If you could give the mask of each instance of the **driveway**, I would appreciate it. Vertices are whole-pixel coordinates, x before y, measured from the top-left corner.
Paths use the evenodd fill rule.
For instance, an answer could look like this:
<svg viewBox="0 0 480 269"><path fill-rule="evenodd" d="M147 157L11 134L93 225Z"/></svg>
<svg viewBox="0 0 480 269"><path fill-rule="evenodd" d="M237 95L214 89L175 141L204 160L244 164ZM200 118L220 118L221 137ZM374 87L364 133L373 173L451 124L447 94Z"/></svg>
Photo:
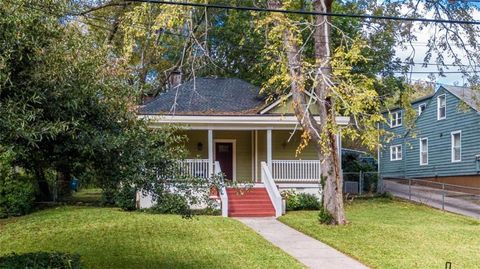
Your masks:
<svg viewBox="0 0 480 269"><path fill-rule="evenodd" d="M467 193L447 191L443 202L442 196L443 192L441 189L423 186L411 185L411 200L417 202L422 203L442 210L442 204L444 201L444 210L455 213L475 218L480 220L480 195L476 195ZM390 180L384 180L384 189L397 197L405 199L410 199L408 181L405 180L406 184Z"/></svg>

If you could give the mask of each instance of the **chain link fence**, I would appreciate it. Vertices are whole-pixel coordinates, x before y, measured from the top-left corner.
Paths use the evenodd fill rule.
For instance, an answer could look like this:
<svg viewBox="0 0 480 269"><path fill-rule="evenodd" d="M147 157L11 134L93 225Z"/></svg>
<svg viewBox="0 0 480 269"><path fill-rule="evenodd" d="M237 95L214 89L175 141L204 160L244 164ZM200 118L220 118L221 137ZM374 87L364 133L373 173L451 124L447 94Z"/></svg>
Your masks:
<svg viewBox="0 0 480 269"><path fill-rule="evenodd" d="M457 185L418 179L411 179L392 178L388 179L382 179L380 192L388 192L398 197L421 203L444 210L453 212L478 218L480 218L480 188Z"/></svg>
<svg viewBox="0 0 480 269"><path fill-rule="evenodd" d="M355 194L360 195L368 193L373 193L377 192L377 188L379 179L378 172L365 172L362 171L358 172L343 172L344 188L344 193Z"/></svg>

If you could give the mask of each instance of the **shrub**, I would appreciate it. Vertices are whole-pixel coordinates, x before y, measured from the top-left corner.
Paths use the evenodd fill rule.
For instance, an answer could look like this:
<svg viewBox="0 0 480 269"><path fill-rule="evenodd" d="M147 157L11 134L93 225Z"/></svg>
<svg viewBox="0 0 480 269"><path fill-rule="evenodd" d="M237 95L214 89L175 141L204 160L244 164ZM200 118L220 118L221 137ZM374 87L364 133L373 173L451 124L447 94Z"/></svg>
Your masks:
<svg viewBox="0 0 480 269"><path fill-rule="evenodd" d="M158 197L156 205L149 209L148 211L153 213L168 214L181 214L182 216L189 217L191 216L193 212L191 210L187 200L185 197L179 194L171 193L164 193Z"/></svg>
<svg viewBox="0 0 480 269"><path fill-rule="evenodd" d="M33 206L35 199L35 193L34 182L31 177L15 172L11 164L13 156L9 151L0 153L0 218L4 218L10 216L17 216L26 214L30 212Z"/></svg>
<svg viewBox="0 0 480 269"><path fill-rule="evenodd" d="M320 207L319 218L319 222L323 224L332 224L334 222L334 218L333 217L323 206Z"/></svg>
<svg viewBox="0 0 480 269"><path fill-rule="evenodd" d="M301 210L318 210L320 207L320 203L318 199L315 195L304 193L300 193L298 194L293 191L285 191L281 194L286 200L286 210L288 211Z"/></svg>
<svg viewBox="0 0 480 269"><path fill-rule="evenodd" d="M116 193L115 198L115 204L124 210L128 211L132 211L136 209L136 189L133 187L129 185L125 185L120 188L120 190Z"/></svg>
<svg viewBox="0 0 480 269"><path fill-rule="evenodd" d="M17 254L13 253L9 255L0 257L0 269L67 269L80 269L82 268L80 260L80 256L77 254L60 253L56 252L52 253L42 252L37 252L33 253Z"/></svg>
<svg viewBox="0 0 480 269"><path fill-rule="evenodd" d="M319 199L314 195L305 193L300 193L298 196L298 198L300 210L318 210L320 207Z"/></svg>

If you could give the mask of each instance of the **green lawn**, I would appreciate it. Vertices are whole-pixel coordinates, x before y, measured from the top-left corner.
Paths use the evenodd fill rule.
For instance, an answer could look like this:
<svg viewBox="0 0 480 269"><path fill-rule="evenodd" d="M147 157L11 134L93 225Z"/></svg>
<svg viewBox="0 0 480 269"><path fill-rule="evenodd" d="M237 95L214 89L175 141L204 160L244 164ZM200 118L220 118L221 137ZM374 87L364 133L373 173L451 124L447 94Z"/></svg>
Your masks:
<svg viewBox="0 0 480 269"><path fill-rule="evenodd" d="M13 252L55 251L79 253L86 268L255 268L303 268L297 261L272 245L238 221L215 216L203 216L189 220L173 215L154 215L137 212L128 213L112 208L82 207L67 206L40 211L28 216L0 221L0 255Z"/></svg>
<svg viewBox="0 0 480 269"><path fill-rule="evenodd" d="M347 216L350 223L343 227L329 227L319 224L317 220L318 212L291 212L280 218L281 221L298 230L322 241L374 268L445 268L445 261L452 261L452 268L480 268L480 222L470 218L443 212L423 206L401 201L380 198L367 200L358 200L347 206Z"/></svg>

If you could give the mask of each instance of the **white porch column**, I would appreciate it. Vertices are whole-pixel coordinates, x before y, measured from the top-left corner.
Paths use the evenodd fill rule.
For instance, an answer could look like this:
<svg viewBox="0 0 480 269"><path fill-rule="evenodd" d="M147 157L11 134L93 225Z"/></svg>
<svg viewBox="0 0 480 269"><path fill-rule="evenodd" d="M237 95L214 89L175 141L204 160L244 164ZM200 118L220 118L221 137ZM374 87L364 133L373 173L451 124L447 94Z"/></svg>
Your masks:
<svg viewBox="0 0 480 269"><path fill-rule="evenodd" d="M212 176L214 172L214 167L213 152L214 148L213 141L213 131L214 130L210 129L208 131L208 170L209 176Z"/></svg>
<svg viewBox="0 0 480 269"><path fill-rule="evenodd" d="M339 160L339 168L341 173L343 174L342 169L342 146L341 135L341 131L339 131L336 136L337 140L337 152Z"/></svg>
<svg viewBox="0 0 480 269"><path fill-rule="evenodd" d="M267 165L270 171L272 171L272 131L273 130L269 129L267 131Z"/></svg>

